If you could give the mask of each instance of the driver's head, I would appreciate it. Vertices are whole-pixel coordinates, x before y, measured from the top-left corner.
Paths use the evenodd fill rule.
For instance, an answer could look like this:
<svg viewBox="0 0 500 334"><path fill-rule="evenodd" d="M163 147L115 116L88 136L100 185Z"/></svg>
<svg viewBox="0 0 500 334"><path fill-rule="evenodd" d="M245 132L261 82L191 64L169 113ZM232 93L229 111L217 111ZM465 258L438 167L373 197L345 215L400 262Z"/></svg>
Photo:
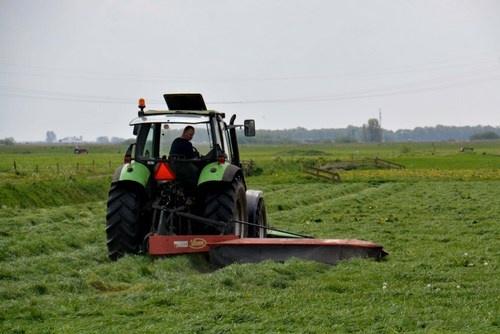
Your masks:
<svg viewBox="0 0 500 334"><path fill-rule="evenodd" d="M185 127L182 134L182 138L183 138L189 141L193 138L195 131L194 127L189 125Z"/></svg>

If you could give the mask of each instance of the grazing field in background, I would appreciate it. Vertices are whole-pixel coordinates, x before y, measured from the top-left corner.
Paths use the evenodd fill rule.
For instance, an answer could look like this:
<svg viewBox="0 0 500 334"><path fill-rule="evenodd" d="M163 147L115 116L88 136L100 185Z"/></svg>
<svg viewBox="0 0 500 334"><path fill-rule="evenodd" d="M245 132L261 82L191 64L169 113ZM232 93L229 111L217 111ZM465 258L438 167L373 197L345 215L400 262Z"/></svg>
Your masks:
<svg viewBox="0 0 500 334"><path fill-rule="evenodd" d="M89 146L89 154L74 155L72 146L0 145L0 333L246 333L328 333L332 332L395 333L421 332L442 333L492 333L500 331L500 232L500 145L499 141L472 143L434 143L256 146L242 146L242 159L253 160L260 173L246 178L250 188L264 190L270 224L276 227L319 237L366 239L382 244L390 254L385 261L353 260L334 266L296 260L283 263L236 264L220 269L211 267L203 256L182 256L153 260L146 256L128 256L114 263L107 260L104 231L106 198L111 174L121 162L125 146ZM377 157L405 165L404 170L355 170L340 172L342 183L331 183L303 173L301 168L341 160L356 160ZM474 150L461 152L459 148L472 145Z"/></svg>

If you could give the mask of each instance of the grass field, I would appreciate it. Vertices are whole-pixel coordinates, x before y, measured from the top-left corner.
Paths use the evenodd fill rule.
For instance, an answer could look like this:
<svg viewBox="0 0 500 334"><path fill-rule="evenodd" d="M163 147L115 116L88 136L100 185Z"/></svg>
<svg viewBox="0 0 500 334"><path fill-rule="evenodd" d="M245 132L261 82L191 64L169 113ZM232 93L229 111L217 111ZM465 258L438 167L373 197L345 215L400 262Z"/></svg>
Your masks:
<svg viewBox="0 0 500 334"><path fill-rule="evenodd" d="M500 142L474 144L474 152L460 153L460 143L418 143L367 145L314 145L242 147L243 159L253 159L263 174L246 179L250 188L264 190L270 223L276 227L320 237L366 239L382 244L390 254L384 261L358 260L344 262L336 266L296 260L283 263L236 264L220 269L212 268L203 256L181 256L154 260L146 256L128 256L116 262L107 260L104 231L106 196L112 171L121 161L123 147L96 147L87 155L73 155L71 149L32 146L0 147L0 317L0 333L310 333L500 333L500 232ZM376 156L404 164L405 170L361 170L341 173L342 182L336 185L301 173L301 165L344 159L355 159Z"/></svg>

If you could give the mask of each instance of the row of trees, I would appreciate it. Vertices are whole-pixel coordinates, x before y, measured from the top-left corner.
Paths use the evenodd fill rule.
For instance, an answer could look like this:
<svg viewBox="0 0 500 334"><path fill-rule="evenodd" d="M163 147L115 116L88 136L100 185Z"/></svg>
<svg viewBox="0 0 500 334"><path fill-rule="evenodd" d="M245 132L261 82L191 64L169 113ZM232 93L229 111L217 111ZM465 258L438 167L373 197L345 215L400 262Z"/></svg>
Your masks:
<svg viewBox="0 0 500 334"><path fill-rule="evenodd" d="M126 141L126 139L118 137L99 136L99 137L96 138L96 142L100 144L117 144L122 143Z"/></svg>
<svg viewBox="0 0 500 334"><path fill-rule="evenodd" d="M487 132L478 133L471 136L471 140L495 140L500 138L500 135L493 131L485 131Z"/></svg>
<svg viewBox="0 0 500 334"><path fill-rule="evenodd" d="M253 137L238 136L241 143L269 144L292 143L333 142L341 143L360 142L380 142L384 141L391 142L422 141L447 141L454 140L458 141L477 140L489 140L500 139L500 127L484 126L465 126L461 127L440 125L433 127L418 127L411 130L406 129L394 131L382 129L377 119L369 119L368 122L361 127L349 126L346 128L309 130L299 127L293 129L277 130L257 130L257 135ZM122 138L116 137L101 136L96 139L96 143L105 144L116 144L128 141ZM46 143L58 143L56 134L52 131L46 131ZM12 145L16 142L14 138L9 137L0 140L0 145ZM207 140L204 133L199 133L197 136L197 141ZM80 137L76 138L81 141Z"/></svg>
<svg viewBox="0 0 500 334"><path fill-rule="evenodd" d="M15 139L12 137L7 137L3 139L0 139L0 145L14 145L15 143Z"/></svg>
<svg viewBox="0 0 500 334"><path fill-rule="evenodd" d="M269 143L273 144L286 143L332 142L342 143L357 142L379 142L383 141L387 142L428 141L457 141L480 140L495 139L500 137L500 127L482 126L467 126L461 127L440 125L433 127L418 127L411 130L400 130L394 131L382 129L377 119L372 119L366 124L360 127L350 126L346 128L328 129L318 129L310 130L300 127L292 129L278 130L257 130L256 137L246 137L240 136L242 143Z"/></svg>

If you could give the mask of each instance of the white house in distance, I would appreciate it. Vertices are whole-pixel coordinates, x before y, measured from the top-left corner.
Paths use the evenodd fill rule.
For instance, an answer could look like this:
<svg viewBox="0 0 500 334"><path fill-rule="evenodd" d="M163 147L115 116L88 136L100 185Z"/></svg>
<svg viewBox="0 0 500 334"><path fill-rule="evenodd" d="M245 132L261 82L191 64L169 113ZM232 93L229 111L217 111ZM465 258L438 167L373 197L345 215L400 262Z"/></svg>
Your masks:
<svg viewBox="0 0 500 334"><path fill-rule="evenodd" d="M76 137L77 136L72 136L70 137L65 137L59 140L59 143L74 144L82 143L83 142L83 138L82 136Z"/></svg>

